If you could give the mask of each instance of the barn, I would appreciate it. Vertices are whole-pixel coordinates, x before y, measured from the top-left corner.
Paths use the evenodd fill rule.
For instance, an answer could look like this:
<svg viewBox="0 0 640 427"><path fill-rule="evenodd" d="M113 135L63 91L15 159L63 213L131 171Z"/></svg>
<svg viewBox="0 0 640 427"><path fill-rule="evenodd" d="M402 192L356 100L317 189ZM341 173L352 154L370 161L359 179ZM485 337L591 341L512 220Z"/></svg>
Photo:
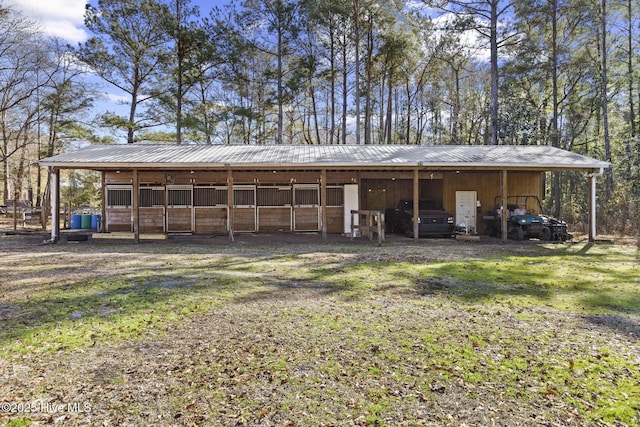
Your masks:
<svg viewBox="0 0 640 427"><path fill-rule="evenodd" d="M101 171L103 195L102 232L132 231L136 240L148 233L227 234L232 241L235 233L290 232L316 232L324 237L329 233L348 233L357 218L350 215L352 210L381 211L394 206L402 199L427 199L436 201L446 210L471 223L479 232L483 231L482 214L510 195L534 195L543 198L545 171L574 171L588 174L591 205L589 213L590 238L595 240L595 200L596 178L611 164L585 156L549 146L446 146L400 145L165 145L132 144L128 145L94 145L41 160L39 164L49 169L51 178L53 222L52 241L59 240L60 171L64 169L83 169Z"/></svg>

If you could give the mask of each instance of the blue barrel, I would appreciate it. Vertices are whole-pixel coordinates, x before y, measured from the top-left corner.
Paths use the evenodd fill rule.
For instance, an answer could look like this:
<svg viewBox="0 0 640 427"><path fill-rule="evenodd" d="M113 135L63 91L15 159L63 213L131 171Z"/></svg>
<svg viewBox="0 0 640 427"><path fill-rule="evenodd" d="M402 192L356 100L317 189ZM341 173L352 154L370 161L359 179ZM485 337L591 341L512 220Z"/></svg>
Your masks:
<svg viewBox="0 0 640 427"><path fill-rule="evenodd" d="M98 230L99 229L99 225L101 221L101 215L97 214L93 214L91 220L91 229L96 230Z"/></svg>
<svg viewBox="0 0 640 427"><path fill-rule="evenodd" d="M82 215L81 216L81 228L84 229L91 229L92 215L84 214Z"/></svg>
<svg viewBox="0 0 640 427"><path fill-rule="evenodd" d="M73 229L80 229L82 224L81 223L81 219L82 215L77 214L73 214L71 215L70 228Z"/></svg>

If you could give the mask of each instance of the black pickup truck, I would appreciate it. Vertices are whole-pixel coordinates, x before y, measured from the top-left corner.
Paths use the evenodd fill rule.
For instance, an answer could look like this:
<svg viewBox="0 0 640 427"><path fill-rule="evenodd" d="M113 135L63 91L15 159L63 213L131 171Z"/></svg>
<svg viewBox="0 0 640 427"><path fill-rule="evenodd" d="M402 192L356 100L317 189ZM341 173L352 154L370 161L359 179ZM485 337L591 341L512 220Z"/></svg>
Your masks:
<svg viewBox="0 0 640 427"><path fill-rule="evenodd" d="M454 215L445 211L437 202L430 200L419 200L419 216L418 220L419 230L419 236L444 236L449 237L453 235L454 231ZM413 237L413 200L409 199L401 199L395 209L387 209L385 212L385 222L387 226L387 231L393 233L402 233L409 237Z"/></svg>

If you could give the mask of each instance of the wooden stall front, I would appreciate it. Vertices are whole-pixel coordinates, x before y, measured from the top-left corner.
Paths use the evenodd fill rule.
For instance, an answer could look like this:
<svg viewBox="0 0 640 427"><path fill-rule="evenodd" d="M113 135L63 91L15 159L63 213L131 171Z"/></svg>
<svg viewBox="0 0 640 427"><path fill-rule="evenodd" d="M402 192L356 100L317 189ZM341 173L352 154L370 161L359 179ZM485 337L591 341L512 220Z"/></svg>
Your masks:
<svg viewBox="0 0 640 427"><path fill-rule="evenodd" d="M223 234L229 231L230 214L227 179L225 171L171 171L167 172L141 171L139 175L139 224L141 233L172 233ZM240 171L233 175L233 232L317 232L322 230L320 174L311 172L261 171L250 172ZM105 171L105 231L133 231L133 176L131 171ZM326 209L327 215L327 233L342 233L344 225L343 192L343 181L353 179L353 173L336 173L328 176Z"/></svg>
<svg viewBox="0 0 640 427"><path fill-rule="evenodd" d="M225 171L185 171L165 172L143 171L139 173L139 224L141 233L172 233L223 234L229 231L230 213L227 180ZM322 229L320 174L316 172L296 171L239 171L233 175L233 232L316 232ZM396 206L399 200L413 198L413 171L371 171L359 173L337 171L327 174L326 227L328 233L342 233L344 229L344 183L357 183L359 187L359 205L362 209L383 211ZM501 187L501 173L497 171L426 171L419 172L419 197L436 201L448 212L456 212L456 192L476 192L478 218L492 209ZM133 231L132 190L132 171L107 171L105 175L105 231ZM543 174L539 172L514 171L509 174L508 194L543 196ZM476 222L479 233L484 231L484 226L479 218Z"/></svg>

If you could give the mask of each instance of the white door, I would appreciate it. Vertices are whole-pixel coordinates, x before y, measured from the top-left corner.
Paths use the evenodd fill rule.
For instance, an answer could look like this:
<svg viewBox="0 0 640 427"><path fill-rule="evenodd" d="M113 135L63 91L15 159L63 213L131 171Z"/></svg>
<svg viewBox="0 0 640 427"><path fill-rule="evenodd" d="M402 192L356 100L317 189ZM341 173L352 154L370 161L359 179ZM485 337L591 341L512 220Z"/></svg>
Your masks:
<svg viewBox="0 0 640 427"><path fill-rule="evenodd" d="M359 199L358 184L345 184L344 187L344 233L348 235L351 234L351 218L352 220L351 210L359 210ZM358 225L359 217L358 215L354 215L354 225Z"/></svg>
<svg viewBox="0 0 640 427"><path fill-rule="evenodd" d="M477 191L456 191L456 220L455 224L458 225L466 224L470 231L476 231Z"/></svg>

